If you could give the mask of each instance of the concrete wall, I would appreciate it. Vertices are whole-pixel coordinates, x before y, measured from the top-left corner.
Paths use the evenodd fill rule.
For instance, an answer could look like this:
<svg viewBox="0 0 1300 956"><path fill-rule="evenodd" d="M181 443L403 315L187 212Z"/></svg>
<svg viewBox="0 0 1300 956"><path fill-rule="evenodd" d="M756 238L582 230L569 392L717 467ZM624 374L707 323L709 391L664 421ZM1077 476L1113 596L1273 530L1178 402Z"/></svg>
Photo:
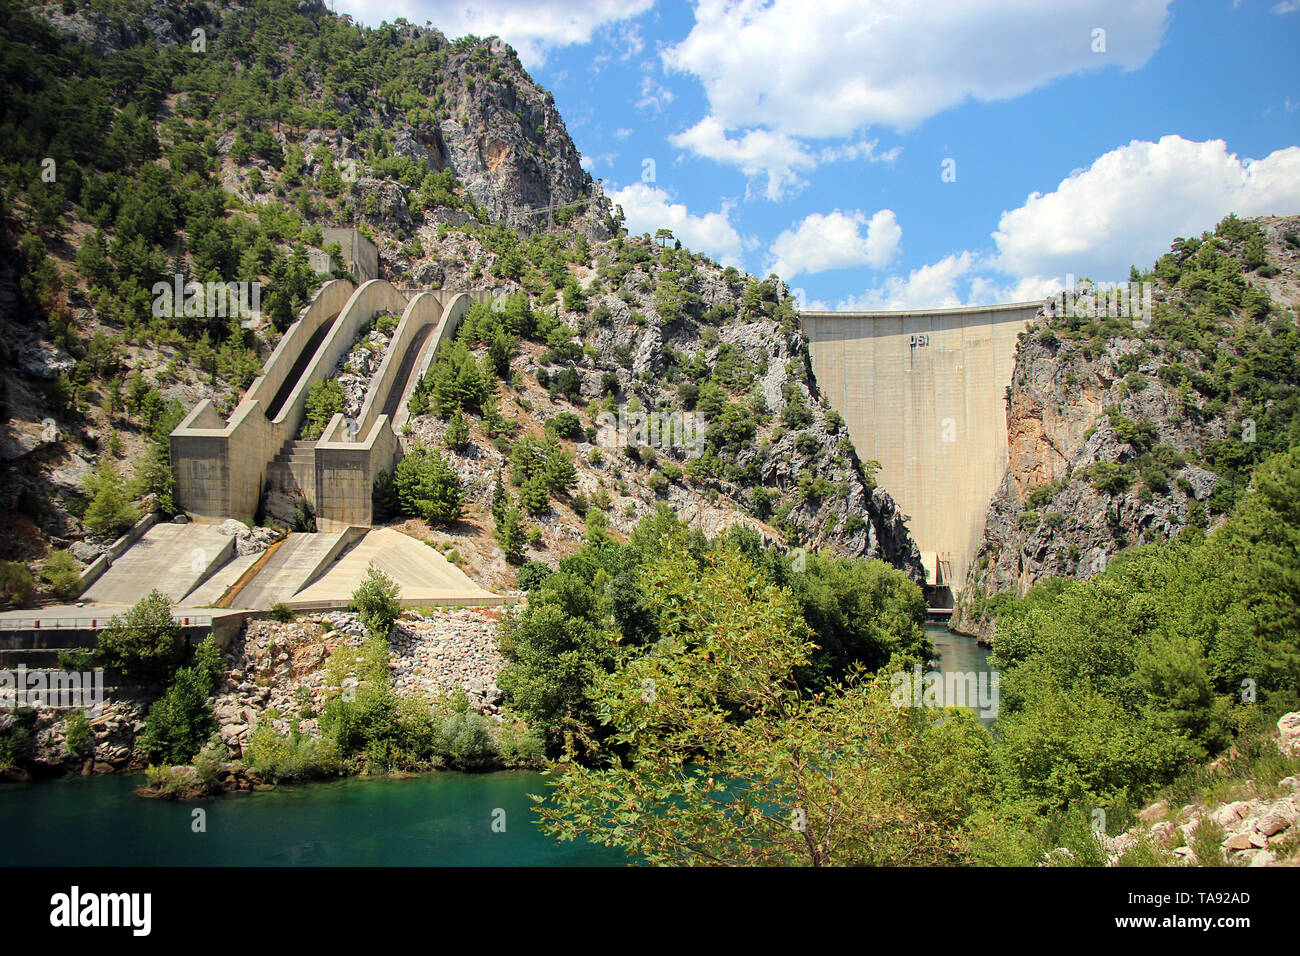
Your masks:
<svg viewBox="0 0 1300 956"><path fill-rule="evenodd" d="M357 290L351 283L341 279L324 283L297 321L285 332L266 365L263 375L256 380L227 423L207 399L201 401L169 436L177 506L197 521L218 522L230 517L251 522L258 507L267 465L279 451L289 430L281 415L279 424L267 421L266 410L291 372L301 352L322 325L334 321Z"/></svg>
<svg viewBox="0 0 1300 956"><path fill-rule="evenodd" d="M316 518L318 532L334 532L373 524L373 485L380 469L392 469L398 445L396 437L386 416L380 415L363 440L354 442L348 441L343 417L340 413L333 418L315 447Z"/></svg>
<svg viewBox="0 0 1300 956"><path fill-rule="evenodd" d="M415 386L425 374L442 346L451 341L461 322L471 305L491 301L492 295L486 292L454 293L448 300L437 329L420 354L406 390L393 416L393 428L400 434L402 428L409 419L408 403Z"/></svg>
<svg viewBox="0 0 1300 956"><path fill-rule="evenodd" d="M81 574L81 592L87 590L111 565L117 559L139 540L144 534L158 522L161 513L155 512L143 516L125 533L113 542L108 549L86 567Z"/></svg>
<svg viewBox="0 0 1300 956"><path fill-rule="evenodd" d="M375 244L353 227L327 227L322 230L323 240L326 245L335 242L339 243L345 264L357 277L359 281L363 282L379 278L378 250Z"/></svg>
<svg viewBox="0 0 1300 956"><path fill-rule="evenodd" d="M439 321L443 311L443 292L419 292L411 299L394 331L392 340L378 371L373 378L358 417L358 435L367 434L381 412L391 390L394 386L405 356L412 343L424 328Z"/></svg>
<svg viewBox="0 0 1300 956"><path fill-rule="evenodd" d="M297 433L302 420L307 396L311 384L332 376L339 361L353 347L358 329L381 311L403 312L408 304L406 296L385 280L370 280L357 287L342 309L329 333L321 343L274 424L283 434L280 445Z"/></svg>
<svg viewBox="0 0 1300 956"><path fill-rule="evenodd" d="M1012 378L1017 336L1033 318L1041 302L997 306L908 312L852 313L803 313L800 320L809 337L813 370L819 389L845 419L861 459L880 461L879 483L897 501L922 554L929 581L959 589L981 538L988 504L1007 466L1005 390Z"/></svg>
<svg viewBox="0 0 1300 956"><path fill-rule="evenodd" d="M449 341L472 302L489 300L490 293L420 292L413 299L384 280L370 280L357 287L341 279L326 283L295 325L288 329L267 363L266 369L226 423L207 400L200 403L170 436L178 505L199 522L217 522L232 517L251 522L257 510L271 462L298 432L311 383L332 375L341 357L352 347L358 329L381 310L402 313L393 342L370 388L360 414L357 442L348 442L342 416L337 416L316 444L314 473L301 484L313 496L321 531L372 523L371 487L379 469L391 469L399 447L395 432L409 417L406 406L410 391L427 369L441 344ZM330 328L305 364L298 369L298 379L271 421L266 414L318 330L328 322ZM401 382L403 358L421 331L436 323L435 331L416 357L412 376ZM393 388L404 388L394 421L381 413Z"/></svg>

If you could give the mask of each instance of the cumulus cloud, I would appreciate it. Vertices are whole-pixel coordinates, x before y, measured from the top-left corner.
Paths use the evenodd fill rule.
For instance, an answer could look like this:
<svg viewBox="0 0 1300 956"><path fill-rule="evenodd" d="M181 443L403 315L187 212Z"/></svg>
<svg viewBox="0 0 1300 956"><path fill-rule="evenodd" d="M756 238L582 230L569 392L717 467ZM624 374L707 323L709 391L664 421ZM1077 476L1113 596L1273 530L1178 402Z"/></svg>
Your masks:
<svg viewBox="0 0 1300 956"><path fill-rule="evenodd" d="M702 83L710 105L708 115L672 141L698 155L740 168L749 178L766 177L764 196L777 201L803 188L803 173L837 156L810 150L800 139L850 136L877 124L905 130L938 113L969 100L992 101L1016 97L1063 76L1111 67L1133 70L1145 64L1160 45L1171 0L1031 0L927 0L922 4L903 0L819 0L813 17L805 0L700 0L695 7L695 24L685 39L661 51L665 67L695 76ZM874 157L874 141L866 159L891 159L898 152Z"/></svg>
<svg viewBox="0 0 1300 956"><path fill-rule="evenodd" d="M668 193L658 187L643 183L633 183L627 187L609 192L612 201L622 207L629 232L634 235L648 231L652 236L661 227L670 228L683 245L694 251L709 254L724 264L739 266L744 243L739 233L730 221L726 205L720 211L697 215L690 213L684 204L673 202Z"/></svg>
<svg viewBox="0 0 1300 956"><path fill-rule="evenodd" d="M662 52L666 67L695 75L704 86L712 115L725 129L764 128L794 136L818 137L845 136L872 124L905 129L969 99L992 101L1016 97L1062 76L1116 66L1130 71L1145 64L1160 45L1170 0L1019 0L928 0L923 4L900 0L820 0L811 16L805 0L702 0L695 7L695 24L686 38ZM1105 29L1105 53L1094 52L1094 29Z"/></svg>
<svg viewBox="0 0 1300 956"><path fill-rule="evenodd" d="M771 244L769 269L788 281L802 273L813 274L833 269L868 265L878 268L888 264L897 254L902 234L893 210L883 209L870 216L859 210L844 212L836 210L828 214L814 213L807 216L794 228L783 231Z"/></svg>
<svg viewBox="0 0 1300 956"><path fill-rule="evenodd" d="M906 277L892 276L879 285L858 296L851 296L838 302L835 307L836 311L906 310L910 309L955 307L965 304L957 292L957 281L969 273L976 261L975 255L968 250L945 257L938 262L914 269Z"/></svg>
<svg viewBox="0 0 1300 956"><path fill-rule="evenodd" d="M901 275L890 276L875 287L837 302L835 309L845 311L936 308L1042 299L1062 289L1069 274L1105 282L1126 282L1131 264L1146 268L1168 249L1173 237L1199 235L1231 212L1243 216L1300 213L1300 147L1286 147L1258 160L1240 159L1220 140L1193 142L1171 134L1155 142L1135 141L1104 154L1086 169L1075 170L1050 193L1031 193L1023 205L1002 213L997 230L991 234L995 248L984 252L965 250Z"/></svg>
<svg viewBox="0 0 1300 956"><path fill-rule="evenodd" d="M544 62L550 49L588 43L599 28L607 24L633 19L651 8L655 0L490 0L392 0L379 8L363 0L338 0L335 8L338 13L351 15L356 21L373 26L384 20L391 22L401 17L418 24L429 22L452 38L472 34L479 36L499 36L515 48L524 64L531 68ZM639 42L639 34L629 33L625 37L631 46Z"/></svg>
<svg viewBox="0 0 1300 956"><path fill-rule="evenodd" d="M1193 142L1171 134L1156 142L1134 141L1100 156L1088 169L1075 172L1049 193L1032 193L1021 207L1003 213L993 237L998 250L996 265L1000 271L1016 277L1075 274L1103 281L1126 280L1130 264L1146 267L1167 250L1173 237L1199 234L1231 211L1241 215L1300 213L1300 147L1287 147L1258 160L1240 159L1220 140Z"/></svg>
<svg viewBox="0 0 1300 956"><path fill-rule="evenodd" d="M694 126L668 138L672 145L709 159L739 168L751 182L747 197L753 194L753 184L762 180L761 192L768 200L778 201L802 190L807 184L801 173L811 170L824 163L848 160L862 160L893 163L901 152L901 146L877 155L878 140L864 140L815 151L795 138L782 133L759 129L746 131L734 138L728 136L722 124L714 117L706 117Z"/></svg>

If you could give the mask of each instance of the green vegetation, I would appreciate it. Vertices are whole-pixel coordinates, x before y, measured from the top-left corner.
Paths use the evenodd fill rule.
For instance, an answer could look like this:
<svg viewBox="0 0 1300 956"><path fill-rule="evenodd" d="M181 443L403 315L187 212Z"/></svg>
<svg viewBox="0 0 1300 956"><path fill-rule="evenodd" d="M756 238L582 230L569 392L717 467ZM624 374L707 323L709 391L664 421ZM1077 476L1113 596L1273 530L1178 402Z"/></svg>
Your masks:
<svg viewBox="0 0 1300 956"><path fill-rule="evenodd" d="M105 667L114 668L127 676L148 684L166 684L185 655L185 639L180 627L172 617L172 601L154 589L123 615L115 618L99 633L97 652Z"/></svg>
<svg viewBox="0 0 1300 956"><path fill-rule="evenodd" d="M528 608L504 624L506 699L546 733L559 777L537 807L545 828L562 840L582 836L658 863L898 863L904 861L1032 865L1060 846L1076 865L1102 865L1106 858L1091 829L1094 810L1104 809L1110 834L1130 826L1143 803L1164 792L1178 805L1215 787L1202 767L1220 753L1268 781L1294 771L1295 761L1279 757L1266 732L1279 714L1300 708L1300 448L1268 460L1253 476L1253 490L1219 529L1125 552L1088 581L1051 580L1000 607L992 661L1002 680L995 738L968 712L892 705L888 677L926 659L912 585L872 562L832 562L810 555L803 577L734 530L712 543L684 529L665 511L643 520L626 546L592 542L531 586ZM1129 862L1160 862L1151 848ZM834 788L822 767L834 757Z"/></svg>
<svg viewBox="0 0 1300 956"><path fill-rule="evenodd" d="M401 607L399 602L400 588L387 574L371 565L367 570L366 576L354 592L348 607L357 614L370 634L377 637L386 637L392 625L400 615Z"/></svg>
<svg viewBox="0 0 1300 956"><path fill-rule="evenodd" d="M183 764L193 759L208 738L216 729L216 721L208 701L214 692L221 673L221 660L213 638L209 636L196 648L193 663L178 670L161 698L150 707L140 748L152 763Z"/></svg>
<svg viewBox="0 0 1300 956"><path fill-rule="evenodd" d="M461 515L463 506L463 493L457 473L439 451L416 445L399 463L392 477L392 487L398 507L402 513L421 518L431 524L448 524L457 520Z"/></svg>
<svg viewBox="0 0 1300 956"><path fill-rule="evenodd" d="M298 437L303 440L315 440L320 438L334 415L345 413L345 398L341 384L333 378L312 382L308 389L304 407L304 418Z"/></svg>
<svg viewBox="0 0 1300 956"><path fill-rule="evenodd" d="M757 533L736 527L712 543L686 527L665 504L659 510L641 520L627 545L614 544L589 512L588 541L577 554L563 560L554 573L532 564L521 570L518 583L530 594L525 611L503 624L502 651L508 663L499 680L509 706L544 733L553 752L589 754L599 751L601 734L591 695L597 679L629 655L636 655L661 638L660 617L673 614L662 595L647 586L653 570L667 554L678 554L692 566L681 572L689 579L704 572L724 552L749 562L758 577L788 591L806 629L818 642L796 674L802 689L817 690L863 666L881 667L896 652L925 656L930 652L920 625L925 616L921 591L899 572L881 563L807 556L803 570L794 570L794 558L763 549Z"/></svg>
<svg viewBox="0 0 1300 956"><path fill-rule="evenodd" d="M84 525L93 532L112 535L117 535L129 529L141 516L131 505L123 491L124 485L110 461L105 460L97 471L86 480L85 484L90 503L83 517Z"/></svg>
<svg viewBox="0 0 1300 956"><path fill-rule="evenodd" d="M0 602L22 607L30 603L36 595L36 583L30 571L19 562L0 562Z"/></svg>
<svg viewBox="0 0 1300 956"><path fill-rule="evenodd" d="M39 576L42 583L49 587L50 591L59 599L68 600L77 596L82 591L82 583L78 562L68 550L55 550L42 567Z"/></svg>

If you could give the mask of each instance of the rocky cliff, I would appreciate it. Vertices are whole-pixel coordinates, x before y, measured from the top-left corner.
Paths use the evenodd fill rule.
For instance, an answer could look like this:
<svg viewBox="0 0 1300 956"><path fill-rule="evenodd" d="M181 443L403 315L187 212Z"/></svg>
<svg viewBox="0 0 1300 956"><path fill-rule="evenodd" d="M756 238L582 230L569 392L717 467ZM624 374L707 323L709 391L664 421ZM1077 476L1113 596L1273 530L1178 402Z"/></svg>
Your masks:
<svg viewBox="0 0 1300 956"><path fill-rule="evenodd" d="M1117 551L1175 536L1190 526L1204 528L1219 520L1241 493L1251 464L1295 439L1297 315L1300 300L1300 217L1239 221L1230 216L1213 234L1175 241L1172 252L1141 278L1153 284L1154 315L1148 328L1125 319L1060 314L1050 301L1020 342L1006 409L1010 464L989 506L984 535L951 624L955 629L989 638L1000 595L1022 596L1037 583L1052 577L1085 578L1100 571Z"/></svg>

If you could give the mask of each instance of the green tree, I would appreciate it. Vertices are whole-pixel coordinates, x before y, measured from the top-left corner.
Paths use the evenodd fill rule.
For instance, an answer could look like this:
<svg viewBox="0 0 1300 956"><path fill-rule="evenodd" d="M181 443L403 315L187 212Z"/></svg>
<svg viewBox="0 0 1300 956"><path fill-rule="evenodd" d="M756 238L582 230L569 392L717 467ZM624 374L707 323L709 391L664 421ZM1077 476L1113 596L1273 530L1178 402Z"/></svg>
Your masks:
<svg viewBox="0 0 1300 956"><path fill-rule="evenodd" d="M82 588L82 582L78 563L69 551L60 549L52 552L40 571L40 580L47 585L55 596L65 601L79 594Z"/></svg>
<svg viewBox="0 0 1300 956"><path fill-rule="evenodd" d="M499 517L496 516L494 534L504 553L508 563L518 565L523 564L525 536L517 504L507 494L507 500L501 505Z"/></svg>
<svg viewBox="0 0 1300 956"><path fill-rule="evenodd" d="M313 382L309 387L304 406L304 419L299 436L303 440L318 440L335 414L343 414L346 409L345 397L341 384L333 378Z"/></svg>
<svg viewBox="0 0 1300 956"><path fill-rule="evenodd" d="M458 452L463 451L469 444L470 433L468 421L462 412L458 411L450 418L445 434L444 440L448 449Z"/></svg>
<svg viewBox="0 0 1300 956"><path fill-rule="evenodd" d="M356 613L365 627L373 636L384 637L401 613L400 596L400 586L391 578L372 564L367 569L366 576L353 593L348 608Z"/></svg>
<svg viewBox="0 0 1300 956"><path fill-rule="evenodd" d="M86 480L86 487L91 500L83 518L84 524L93 532L107 534L118 534L130 528L140 517L139 512L131 506L123 490L123 485L111 461L105 460L97 472Z"/></svg>
<svg viewBox="0 0 1300 956"><path fill-rule="evenodd" d="M448 524L461 517L463 505L463 493L459 479L455 471L440 452L418 445L397 465L393 481L400 507L407 514L419 517L432 524Z"/></svg>
<svg viewBox="0 0 1300 956"><path fill-rule="evenodd" d="M186 763L192 760L218 726L209 701L216 688L221 672L220 655L210 634L196 649L194 664L178 669L164 695L151 706L147 718L141 748L151 762L174 764Z"/></svg>
<svg viewBox="0 0 1300 956"><path fill-rule="evenodd" d="M98 652L107 667L114 668L129 677L151 684L166 683L185 656L185 640L180 626L173 618L173 603L156 588L121 616L115 618L98 634Z"/></svg>
<svg viewBox="0 0 1300 956"><path fill-rule="evenodd" d="M662 637L651 651L629 659L599 681L593 693L616 755L597 767L562 764L549 796L537 806L545 830L560 839L585 838L629 851L654 865L854 865L949 864L967 861L974 850L962 827L993 791L986 765L992 742L970 714L893 707L885 677L813 698L801 697L792 671L807 662L811 645L797 605L785 591L763 581L751 563L725 550L698 574L687 556L672 554L644 572L664 623Z"/></svg>

